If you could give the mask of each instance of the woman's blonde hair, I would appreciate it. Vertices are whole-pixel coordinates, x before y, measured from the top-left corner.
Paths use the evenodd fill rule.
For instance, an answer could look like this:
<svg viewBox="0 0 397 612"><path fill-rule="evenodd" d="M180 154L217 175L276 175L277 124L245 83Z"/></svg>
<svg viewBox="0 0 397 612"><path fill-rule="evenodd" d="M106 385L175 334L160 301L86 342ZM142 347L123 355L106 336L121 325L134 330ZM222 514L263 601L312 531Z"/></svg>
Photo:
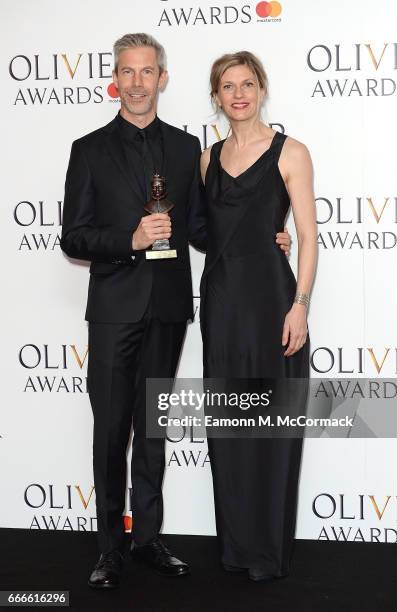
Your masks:
<svg viewBox="0 0 397 612"><path fill-rule="evenodd" d="M240 51L234 53L224 54L213 63L210 75L210 92L211 100L217 112L219 109L219 105L217 101L216 95L219 89L221 79L226 70L232 67L240 65L245 65L256 75L260 89L264 90L265 98L268 93L268 80L266 72L261 61L252 53L248 51Z"/></svg>

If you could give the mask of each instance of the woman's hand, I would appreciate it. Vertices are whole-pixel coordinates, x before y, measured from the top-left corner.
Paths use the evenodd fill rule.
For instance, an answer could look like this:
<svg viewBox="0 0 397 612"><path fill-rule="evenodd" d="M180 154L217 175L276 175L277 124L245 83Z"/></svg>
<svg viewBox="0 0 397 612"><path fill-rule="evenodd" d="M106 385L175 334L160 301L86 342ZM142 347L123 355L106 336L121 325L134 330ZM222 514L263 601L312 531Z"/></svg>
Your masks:
<svg viewBox="0 0 397 612"><path fill-rule="evenodd" d="M279 245L280 249L284 251L286 256L289 257L290 253L291 245L292 242L291 237L286 227L283 232L278 232L276 235L276 243Z"/></svg>
<svg viewBox="0 0 397 612"><path fill-rule="evenodd" d="M292 307L285 317L282 338L282 345L286 346L289 340L289 344L284 354L284 356L288 357L292 355L302 348L306 341L307 335L307 311L305 305L294 303Z"/></svg>

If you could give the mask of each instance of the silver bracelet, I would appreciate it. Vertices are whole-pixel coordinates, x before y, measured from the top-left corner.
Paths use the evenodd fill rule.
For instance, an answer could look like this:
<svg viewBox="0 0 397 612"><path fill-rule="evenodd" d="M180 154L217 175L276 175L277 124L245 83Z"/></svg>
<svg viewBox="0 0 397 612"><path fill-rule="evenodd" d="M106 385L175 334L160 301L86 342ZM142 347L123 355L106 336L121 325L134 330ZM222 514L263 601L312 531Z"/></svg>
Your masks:
<svg viewBox="0 0 397 612"><path fill-rule="evenodd" d="M294 303L302 304L303 305L307 308L309 304L309 295L304 293L298 292L297 292L294 299Z"/></svg>

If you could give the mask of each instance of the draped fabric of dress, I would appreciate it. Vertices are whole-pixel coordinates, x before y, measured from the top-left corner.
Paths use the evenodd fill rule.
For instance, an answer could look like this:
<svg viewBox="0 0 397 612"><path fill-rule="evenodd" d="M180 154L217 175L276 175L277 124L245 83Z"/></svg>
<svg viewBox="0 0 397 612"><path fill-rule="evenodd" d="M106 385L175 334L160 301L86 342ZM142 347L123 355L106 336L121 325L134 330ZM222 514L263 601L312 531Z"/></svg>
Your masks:
<svg viewBox="0 0 397 612"><path fill-rule="evenodd" d="M288 193L278 167L278 161L286 136L277 131L269 148L245 171L235 178L222 169L220 158L223 141L213 144L205 181L208 209L208 241L206 261L201 284L201 306L200 317L203 340L204 377L259 379L269 377L280 379L288 377L307 379L309 368L309 341L292 357L284 357L285 348L281 344L284 320L293 303L296 290L296 280L284 253L275 242L275 234L283 229L290 202ZM208 442L213 479L217 530L223 564L246 568L260 567L269 575L280 576L288 574L295 525L298 483L302 443L301 438L259 438L251 435L244 438L208 438Z"/></svg>

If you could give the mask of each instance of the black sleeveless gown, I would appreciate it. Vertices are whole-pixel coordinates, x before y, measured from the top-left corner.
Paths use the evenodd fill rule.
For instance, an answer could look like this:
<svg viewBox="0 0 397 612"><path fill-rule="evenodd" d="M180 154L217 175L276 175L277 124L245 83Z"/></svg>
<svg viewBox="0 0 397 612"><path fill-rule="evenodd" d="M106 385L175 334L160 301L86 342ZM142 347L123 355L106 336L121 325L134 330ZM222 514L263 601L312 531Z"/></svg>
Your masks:
<svg viewBox="0 0 397 612"><path fill-rule="evenodd" d="M266 377L309 378L309 342L291 357L284 357L281 341L285 316L292 306L296 290L296 281L285 254L275 242L275 233L283 230L285 218L290 206L289 196L278 167L278 161L286 136L277 131L269 149L253 164L235 179L221 167L220 154L224 141L213 144L205 181L208 210L208 242L205 266L201 283L201 304L200 317L203 342L204 378L225 377L255 379ZM224 564L244 568L262 568L267 575L287 576L294 535L302 440L295 438L208 438L208 443L213 479L217 531L221 549L221 559Z"/></svg>

